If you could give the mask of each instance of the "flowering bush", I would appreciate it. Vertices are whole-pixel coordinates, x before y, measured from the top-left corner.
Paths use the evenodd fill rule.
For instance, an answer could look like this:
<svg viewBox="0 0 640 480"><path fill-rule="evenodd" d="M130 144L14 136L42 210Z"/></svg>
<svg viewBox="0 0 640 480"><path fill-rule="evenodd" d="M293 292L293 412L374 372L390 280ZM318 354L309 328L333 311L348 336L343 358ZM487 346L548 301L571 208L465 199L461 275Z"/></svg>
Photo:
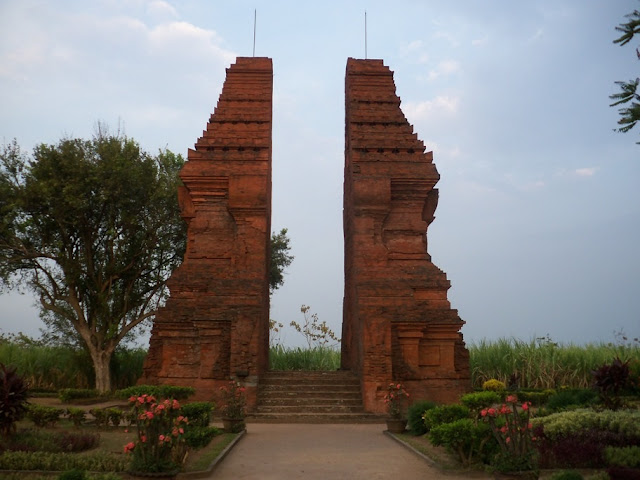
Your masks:
<svg viewBox="0 0 640 480"><path fill-rule="evenodd" d="M230 381L228 386L219 388L222 394L222 414L224 418L233 419L243 419L245 415L246 401L246 394L245 396L246 389L238 382L234 381Z"/></svg>
<svg viewBox="0 0 640 480"><path fill-rule="evenodd" d="M481 417L489 423L492 432L500 448L500 453L495 456L493 463L495 468L500 471L528 471L537 469L537 462L536 453L533 443L536 439L532 432L532 425L530 421L530 402L523 402L518 410L517 399L514 395L509 395L500 408L486 408L481 411Z"/></svg>
<svg viewBox="0 0 640 480"><path fill-rule="evenodd" d="M390 383L387 389L384 399L385 404L387 404L389 415L394 418L400 418L402 415L402 410L404 399L409 397L409 395L402 384L398 383Z"/></svg>
<svg viewBox="0 0 640 480"><path fill-rule="evenodd" d="M144 394L138 397L134 396L129 398L132 412L136 419L137 429L137 442L131 442L124 446L124 453L132 453L131 471L140 472L165 472L178 470L185 457L184 428L188 422L187 418L181 415L179 401L167 399L161 402L156 402L155 396Z"/></svg>

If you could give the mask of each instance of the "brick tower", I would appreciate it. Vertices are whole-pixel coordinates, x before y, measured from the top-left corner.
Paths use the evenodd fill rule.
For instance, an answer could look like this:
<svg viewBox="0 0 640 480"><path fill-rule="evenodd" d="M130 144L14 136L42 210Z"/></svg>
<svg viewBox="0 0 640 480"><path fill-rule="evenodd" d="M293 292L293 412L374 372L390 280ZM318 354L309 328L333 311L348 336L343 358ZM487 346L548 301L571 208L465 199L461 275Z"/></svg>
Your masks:
<svg viewBox="0 0 640 480"><path fill-rule="evenodd" d="M188 159L180 173L183 184L179 196L182 215L188 225L187 250L182 264L169 279L170 297L155 319L141 383L195 386L197 398L211 400L219 387L236 378L245 381L250 407L255 404L257 386L260 376L268 367L269 291L268 272L271 212L272 61L268 58L239 58L227 71L226 79L216 108L194 150L189 150Z"/></svg>
<svg viewBox="0 0 640 480"><path fill-rule="evenodd" d="M349 58L346 70L345 176L344 181L345 287L343 316L342 367L361 375L365 410L376 412L385 412L383 397L390 382L403 382L414 399L422 398L440 401L453 401L470 388L468 356L460 331L464 323L450 306L447 295L450 284L445 274L433 264L427 250L427 227L433 221L439 193L434 187L440 178L430 152L424 153L424 144L417 137L400 108L400 99L396 94L392 71L379 60L358 60Z"/></svg>

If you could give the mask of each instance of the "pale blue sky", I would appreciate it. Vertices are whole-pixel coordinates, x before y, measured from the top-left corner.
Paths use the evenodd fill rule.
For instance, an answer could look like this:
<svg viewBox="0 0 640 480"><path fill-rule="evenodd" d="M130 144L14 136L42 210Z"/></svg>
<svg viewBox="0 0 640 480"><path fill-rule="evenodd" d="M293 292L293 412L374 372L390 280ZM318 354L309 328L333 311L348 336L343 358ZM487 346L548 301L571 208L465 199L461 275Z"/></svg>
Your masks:
<svg viewBox="0 0 640 480"><path fill-rule="evenodd" d="M64 135L90 137L98 119L116 128L120 121L127 134L152 151L165 146L183 156L201 134L220 93L226 69L236 56L252 55L254 7L258 11L256 55L274 58L273 148L273 230L288 227L295 257L284 287L273 296L271 317L285 323L301 319L300 304L307 304L337 331L341 329L343 282L342 185L344 155L344 76L347 57L364 58L364 11L368 20L368 58L381 58L394 72L403 111L433 155L441 177L439 206L429 232L429 253L453 284L448 297L467 323L463 329L467 341L511 335L526 339L547 334L563 342L611 341L615 330L640 336L640 197L637 186L640 176L640 130L624 135L613 132L618 118L607 97L616 91L614 81L638 77L640 66L632 46L620 47L611 43L625 14L640 6L638 1L563 0L519 2L489 1L336 1L314 2L276 1L117 0L73 1L0 0L0 140L16 139L28 151L38 142L54 143ZM0 295L0 330L37 334L40 324L30 296ZM293 331L283 337L288 344L300 343Z"/></svg>

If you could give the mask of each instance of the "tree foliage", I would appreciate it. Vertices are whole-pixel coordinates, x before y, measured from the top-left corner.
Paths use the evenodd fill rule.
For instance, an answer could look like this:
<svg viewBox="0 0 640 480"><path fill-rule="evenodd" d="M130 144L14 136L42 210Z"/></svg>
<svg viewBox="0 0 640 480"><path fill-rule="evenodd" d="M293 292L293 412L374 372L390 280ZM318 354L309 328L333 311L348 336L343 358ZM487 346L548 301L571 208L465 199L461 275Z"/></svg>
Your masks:
<svg viewBox="0 0 640 480"><path fill-rule="evenodd" d="M269 278L270 292L272 293L284 284L284 270L294 261L294 256L290 254L291 249L290 244L290 240L287 235L288 231L285 227L277 234L272 232L271 241L271 253L269 271Z"/></svg>
<svg viewBox="0 0 640 480"><path fill-rule="evenodd" d="M166 296L165 281L182 259L185 243L185 225L180 216L176 193L179 180L177 173L183 162L182 157L165 150L153 156L143 151L135 141L120 134L114 135L99 130L92 140L64 138L55 145L38 144L31 157L22 153L16 142L4 146L0 154L0 284L6 288L26 286L38 296L45 321L54 329L79 338L90 353L96 372L96 389L110 390L109 361L116 347L128 333L146 319L151 318Z"/></svg>
<svg viewBox="0 0 640 480"><path fill-rule="evenodd" d="M627 132L633 128L640 120L640 95L638 92L638 86L640 82L640 78L634 80L614 82L620 87L620 92L610 95L610 98L615 101L609 106L622 106L619 109L620 118L618 121L619 126L616 130L623 133ZM625 16L629 21L619 25L615 29L623 34L613 42L622 46L630 42L636 34L640 33L640 11L634 10L633 12ZM636 54L640 60L640 49L636 47Z"/></svg>

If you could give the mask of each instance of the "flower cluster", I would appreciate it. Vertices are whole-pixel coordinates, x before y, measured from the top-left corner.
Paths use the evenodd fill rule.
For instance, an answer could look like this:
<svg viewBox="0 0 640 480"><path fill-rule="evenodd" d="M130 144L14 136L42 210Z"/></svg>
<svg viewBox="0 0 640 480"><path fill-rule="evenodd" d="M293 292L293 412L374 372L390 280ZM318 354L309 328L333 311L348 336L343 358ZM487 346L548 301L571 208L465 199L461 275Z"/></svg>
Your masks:
<svg viewBox="0 0 640 480"><path fill-rule="evenodd" d="M390 383L387 388L387 392L384 397L384 401L387 406L390 416L396 418L400 418L402 413L402 406L404 399L409 397L409 395L402 384L398 383Z"/></svg>
<svg viewBox="0 0 640 480"><path fill-rule="evenodd" d="M137 430L137 442L130 442L124 446L124 452L133 454L131 470L139 472L161 472L177 470L184 459L184 454L186 450L184 442L184 428L188 423L188 419L180 414L180 403L174 399L166 399L160 402L153 396L145 394L137 397L133 396L129 398L132 415L136 420Z"/></svg>
<svg viewBox="0 0 640 480"><path fill-rule="evenodd" d="M246 401L246 389L238 382L234 381L230 381L228 386L220 388L222 396L222 413L223 417L231 419L243 419L245 415Z"/></svg>
<svg viewBox="0 0 640 480"><path fill-rule="evenodd" d="M519 471L535 469L537 465L533 443L536 439L532 431L530 402L525 402L518 406L517 398L513 395L509 395L500 407L483 409L480 413L481 417L489 423L492 432L500 448L500 454L496 456L495 463L496 468L503 471Z"/></svg>

